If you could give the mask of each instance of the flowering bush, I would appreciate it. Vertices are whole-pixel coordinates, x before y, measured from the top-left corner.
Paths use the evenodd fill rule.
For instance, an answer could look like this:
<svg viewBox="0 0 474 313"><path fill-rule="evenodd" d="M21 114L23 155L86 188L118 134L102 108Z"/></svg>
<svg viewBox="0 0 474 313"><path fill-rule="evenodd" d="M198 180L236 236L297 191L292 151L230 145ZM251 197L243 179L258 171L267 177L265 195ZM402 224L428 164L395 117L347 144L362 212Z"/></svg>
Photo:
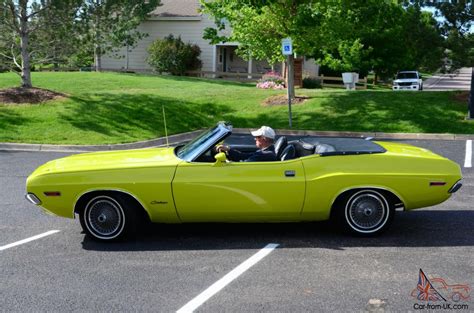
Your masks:
<svg viewBox="0 0 474 313"><path fill-rule="evenodd" d="M258 82L257 84L257 88L266 89L283 89L285 88L284 85L275 83L276 82L270 81L264 81L262 82Z"/></svg>
<svg viewBox="0 0 474 313"><path fill-rule="evenodd" d="M256 87L258 88L265 89L284 89L285 87L285 83L283 78L276 72L268 72L259 80Z"/></svg>

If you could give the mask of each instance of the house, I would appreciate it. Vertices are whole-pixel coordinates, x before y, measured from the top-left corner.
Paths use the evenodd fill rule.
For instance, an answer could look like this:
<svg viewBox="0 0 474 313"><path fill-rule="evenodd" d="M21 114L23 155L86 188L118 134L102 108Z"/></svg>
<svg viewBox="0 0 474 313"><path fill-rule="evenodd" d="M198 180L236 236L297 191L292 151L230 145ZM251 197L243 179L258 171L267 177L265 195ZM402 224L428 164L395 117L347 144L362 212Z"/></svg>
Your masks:
<svg viewBox="0 0 474 313"><path fill-rule="evenodd" d="M107 70L150 71L151 69L146 60L148 55L147 49L150 44L158 38L163 38L169 35L180 36L183 41L198 45L201 50L202 71L244 73L265 73L272 69L267 61L244 60L235 53L239 43L222 43L215 45L210 44L208 40L203 39L204 28L215 27L213 20L206 15L201 13L199 0L161 0L162 5L153 11L150 18L139 25L139 30L149 35L138 43L135 48L124 48L117 53L118 56L104 56L102 60L102 69ZM312 76L317 76L319 68L312 59L303 61L303 75ZM273 70L281 71L282 65L277 63Z"/></svg>

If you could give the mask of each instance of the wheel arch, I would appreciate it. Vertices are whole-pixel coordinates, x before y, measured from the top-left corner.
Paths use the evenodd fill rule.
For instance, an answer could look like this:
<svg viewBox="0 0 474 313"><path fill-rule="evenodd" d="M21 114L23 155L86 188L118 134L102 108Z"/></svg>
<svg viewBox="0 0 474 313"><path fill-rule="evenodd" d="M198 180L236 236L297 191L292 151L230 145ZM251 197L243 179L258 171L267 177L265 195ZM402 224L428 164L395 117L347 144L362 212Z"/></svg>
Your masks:
<svg viewBox="0 0 474 313"><path fill-rule="evenodd" d="M148 212L145 207L139 199L131 193L123 190L109 189L97 189L95 190L90 190L85 192L78 196L75 202L73 210L73 214L79 214L85 207L90 200L97 196L104 195L112 196L117 195L122 196L135 203L140 209L141 216L149 221L150 221L150 217Z"/></svg>
<svg viewBox="0 0 474 313"><path fill-rule="evenodd" d="M405 203L402 198L394 191L388 188L377 186L355 186L353 187L347 188L338 193L338 194L333 200L330 208L331 212L330 214L332 217L336 209L336 205L338 204L347 197L353 193L362 190L370 190L378 192L382 194L386 198L389 203L389 205L394 206L395 209L400 208L405 208Z"/></svg>

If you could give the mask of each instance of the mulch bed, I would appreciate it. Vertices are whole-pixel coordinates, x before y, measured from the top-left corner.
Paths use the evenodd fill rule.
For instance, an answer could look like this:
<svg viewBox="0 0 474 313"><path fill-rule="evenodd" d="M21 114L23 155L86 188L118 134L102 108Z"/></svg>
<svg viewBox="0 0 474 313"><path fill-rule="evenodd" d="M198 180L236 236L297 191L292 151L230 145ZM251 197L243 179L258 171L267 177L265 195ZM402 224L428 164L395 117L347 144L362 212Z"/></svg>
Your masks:
<svg viewBox="0 0 474 313"><path fill-rule="evenodd" d="M0 89L0 104L26 104L24 103L32 104L36 104L44 102L55 99L66 97L66 95L64 94L45 89L37 88L26 88L16 87L18 88Z"/></svg>
<svg viewBox="0 0 474 313"><path fill-rule="evenodd" d="M263 106L271 106L284 105L288 105L288 99L287 95L275 95L277 96L272 96L264 100L262 103ZM291 103L294 104L301 104L305 102L305 101L310 98L306 96L296 96L296 97L292 99Z"/></svg>
<svg viewBox="0 0 474 313"><path fill-rule="evenodd" d="M460 92L456 92L453 97L454 99L455 100L463 104L467 104L468 102L469 95L469 91L462 91Z"/></svg>

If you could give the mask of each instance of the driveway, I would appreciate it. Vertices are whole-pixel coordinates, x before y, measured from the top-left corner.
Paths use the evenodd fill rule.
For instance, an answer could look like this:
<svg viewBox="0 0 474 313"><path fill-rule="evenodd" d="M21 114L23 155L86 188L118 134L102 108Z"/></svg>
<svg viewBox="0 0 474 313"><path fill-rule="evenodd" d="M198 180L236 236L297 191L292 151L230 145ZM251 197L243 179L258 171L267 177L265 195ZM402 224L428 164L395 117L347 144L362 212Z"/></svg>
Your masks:
<svg viewBox="0 0 474 313"><path fill-rule="evenodd" d="M461 68L457 74L450 75L446 74L442 74L430 77L424 83L424 90L437 91L460 90L470 90L471 78L472 72L472 68Z"/></svg>

